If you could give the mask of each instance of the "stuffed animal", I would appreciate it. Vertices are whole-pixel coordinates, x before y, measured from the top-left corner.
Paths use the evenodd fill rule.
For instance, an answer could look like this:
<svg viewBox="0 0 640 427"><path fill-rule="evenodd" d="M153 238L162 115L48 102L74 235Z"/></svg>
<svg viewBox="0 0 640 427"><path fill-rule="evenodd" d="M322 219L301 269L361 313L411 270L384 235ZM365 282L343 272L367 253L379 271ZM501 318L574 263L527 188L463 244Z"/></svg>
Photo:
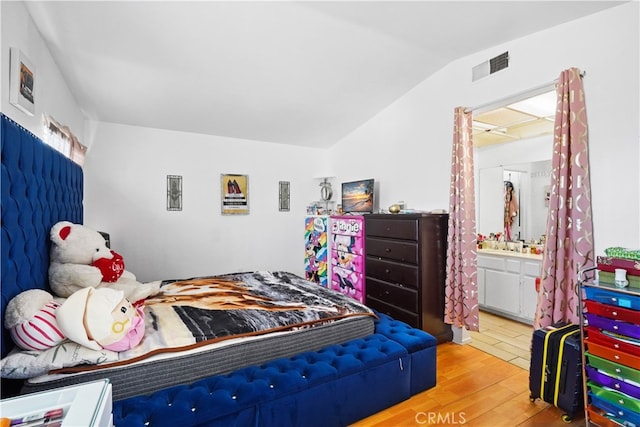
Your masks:
<svg viewBox="0 0 640 427"><path fill-rule="evenodd" d="M8 303L5 313L5 327L10 330L10 335L17 346L25 350L46 350L68 339L93 350L105 349L118 352L130 349L138 345L144 336L144 312L141 306L133 307L129 301L125 299L122 291L108 288L83 288L72 295L62 303L44 290L35 289L22 292Z"/></svg>
<svg viewBox="0 0 640 427"><path fill-rule="evenodd" d="M57 222L51 229L50 234L51 244L49 274L49 284L54 293L60 297L69 297L78 290L89 287L95 288L106 287L123 291L126 299L135 302L157 293L160 287L160 281L144 283L138 282L134 274L126 270L122 257L107 247L105 239L100 233L84 226L66 221Z"/></svg>
<svg viewBox="0 0 640 427"><path fill-rule="evenodd" d="M109 288L83 288L70 296L57 310L57 319L60 329L67 338L84 346L96 350L105 349L118 352L130 349L138 345L144 336L144 312L141 306L135 307L125 298L122 291Z"/></svg>
<svg viewBox="0 0 640 427"><path fill-rule="evenodd" d="M63 341L65 337L57 323L56 312L60 305L49 292L39 289L31 289L21 293L8 302L5 312L5 328L9 329L11 337L16 345L24 350L45 350L54 346Z"/></svg>

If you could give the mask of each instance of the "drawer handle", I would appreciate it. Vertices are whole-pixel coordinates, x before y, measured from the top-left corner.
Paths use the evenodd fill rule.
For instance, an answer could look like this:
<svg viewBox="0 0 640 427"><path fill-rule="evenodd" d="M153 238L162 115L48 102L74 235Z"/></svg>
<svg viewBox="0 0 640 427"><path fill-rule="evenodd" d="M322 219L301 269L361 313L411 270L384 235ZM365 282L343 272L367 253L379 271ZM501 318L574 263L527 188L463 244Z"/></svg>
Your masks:
<svg viewBox="0 0 640 427"><path fill-rule="evenodd" d="M620 344L614 343L614 348L619 349L620 346L618 345Z"/></svg>
<svg viewBox="0 0 640 427"><path fill-rule="evenodd" d="M612 297L611 300L611 301L615 303L616 301L617 303L617 298Z"/></svg>
<svg viewBox="0 0 640 427"><path fill-rule="evenodd" d="M621 369L619 368L615 368L616 373L621 373Z"/></svg>
<svg viewBox="0 0 640 427"><path fill-rule="evenodd" d="M384 295L387 296L391 293L387 290L388 291L384 291Z"/></svg>
<svg viewBox="0 0 640 427"><path fill-rule="evenodd" d="M625 403L626 402L622 399L619 399L618 402L619 404L624 405Z"/></svg>
<svg viewBox="0 0 640 427"><path fill-rule="evenodd" d="M618 325L614 325L613 328L613 329L617 331L619 329Z"/></svg>
<svg viewBox="0 0 640 427"><path fill-rule="evenodd" d="M385 273L388 274L390 273L390 269L385 269Z"/></svg>
<svg viewBox="0 0 640 427"><path fill-rule="evenodd" d="M615 383L614 386L614 388L618 389L622 388L621 387L619 383Z"/></svg>
<svg viewBox="0 0 640 427"><path fill-rule="evenodd" d="M391 251L391 249L389 248L385 248L385 252L390 253Z"/></svg>
<svg viewBox="0 0 640 427"><path fill-rule="evenodd" d="M618 313L615 311L613 311L612 314L614 316L618 316Z"/></svg>
<svg viewBox="0 0 640 427"><path fill-rule="evenodd" d="M621 359L620 358L620 356L616 354L615 356L614 354L614 358L617 360Z"/></svg>

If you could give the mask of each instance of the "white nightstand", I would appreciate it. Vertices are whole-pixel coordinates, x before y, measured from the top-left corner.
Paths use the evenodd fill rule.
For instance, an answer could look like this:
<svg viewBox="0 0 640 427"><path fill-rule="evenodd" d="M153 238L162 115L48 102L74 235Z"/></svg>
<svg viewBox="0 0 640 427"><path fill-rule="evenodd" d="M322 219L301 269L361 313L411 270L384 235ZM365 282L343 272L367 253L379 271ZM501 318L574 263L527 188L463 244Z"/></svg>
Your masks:
<svg viewBox="0 0 640 427"><path fill-rule="evenodd" d="M103 380L85 383L79 385L66 387L9 398L0 401L0 417L15 419L36 413L40 413L59 408L63 410L62 427L75 427L79 426L96 427L113 427L112 416L112 386L108 379Z"/></svg>

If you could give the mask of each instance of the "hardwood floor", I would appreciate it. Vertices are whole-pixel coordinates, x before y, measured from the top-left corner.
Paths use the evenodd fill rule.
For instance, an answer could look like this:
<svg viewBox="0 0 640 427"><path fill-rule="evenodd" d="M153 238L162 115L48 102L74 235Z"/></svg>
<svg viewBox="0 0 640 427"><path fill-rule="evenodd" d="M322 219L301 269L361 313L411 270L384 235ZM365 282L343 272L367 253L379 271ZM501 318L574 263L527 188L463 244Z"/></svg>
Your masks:
<svg viewBox="0 0 640 427"><path fill-rule="evenodd" d="M490 427L541 426L550 427L583 426L585 422L582 413L570 423L562 422L563 411L538 399L534 403L529 400L529 349L532 327L481 312L480 334L473 334L474 345L460 345L452 343L440 344L437 349L437 385L431 389L416 395L408 400L356 423L351 427L391 427L436 425L445 426L465 426Z"/></svg>

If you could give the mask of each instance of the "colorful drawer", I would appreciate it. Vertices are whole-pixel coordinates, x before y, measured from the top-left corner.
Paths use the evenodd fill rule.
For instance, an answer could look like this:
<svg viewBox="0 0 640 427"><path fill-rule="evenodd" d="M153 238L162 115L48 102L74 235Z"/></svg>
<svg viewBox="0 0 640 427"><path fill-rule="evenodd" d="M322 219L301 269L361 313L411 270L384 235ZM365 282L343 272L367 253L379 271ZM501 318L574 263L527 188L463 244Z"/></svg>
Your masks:
<svg viewBox="0 0 640 427"><path fill-rule="evenodd" d="M640 322L640 312L638 311L618 306L614 306L589 300L585 301L587 312L592 314L611 319L634 323Z"/></svg>
<svg viewBox="0 0 640 427"><path fill-rule="evenodd" d="M602 330L622 335L634 338L640 339L640 324L635 324L606 318L589 313L585 314L588 324Z"/></svg>
<svg viewBox="0 0 640 427"><path fill-rule="evenodd" d="M619 379L631 381L640 384L640 371L603 358L592 354L587 351L585 353L587 365L606 373L606 374Z"/></svg>
<svg viewBox="0 0 640 427"><path fill-rule="evenodd" d="M632 412L634 416L639 417L636 419L640 420L640 400L633 398L627 394L605 387L596 384L588 380L587 384L589 391L594 395L605 401L609 402L622 408L626 408L626 410Z"/></svg>
<svg viewBox="0 0 640 427"><path fill-rule="evenodd" d="M604 332L592 326L589 326L584 329L586 334L585 343L588 347L589 343L594 343L609 347L609 348L623 351L632 355L640 357L640 345L638 345L626 342L629 338L622 335L608 332Z"/></svg>
<svg viewBox="0 0 640 427"><path fill-rule="evenodd" d="M586 299L602 303L636 310L640 310L640 295L636 295L626 292L619 292L612 287L607 287L603 286L585 286L584 288L586 295Z"/></svg>
<svg viewBox="0 0 640 427"><path fill-rule="evenodd" d="M588 366L584 369L586 369L587 378L593 383L621 392L636 399L640 399L640 386L615 378L609 376L592 367Z"/></svg>

